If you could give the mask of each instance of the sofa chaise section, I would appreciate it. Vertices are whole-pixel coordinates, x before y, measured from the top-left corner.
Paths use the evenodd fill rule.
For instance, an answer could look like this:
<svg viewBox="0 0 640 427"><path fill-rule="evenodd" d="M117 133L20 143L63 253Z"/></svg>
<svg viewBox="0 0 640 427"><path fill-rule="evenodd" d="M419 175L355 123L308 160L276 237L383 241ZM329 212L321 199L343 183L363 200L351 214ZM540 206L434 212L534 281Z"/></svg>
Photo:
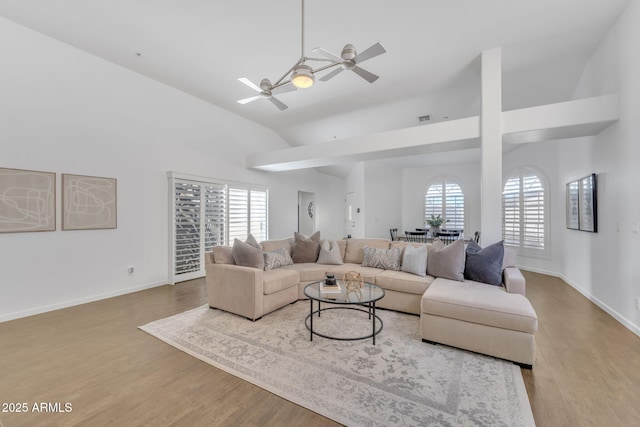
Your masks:
<svg viewBox="0 0 640 427"><path fill-rule="evenodd" d="M518 293L507 292L504 287L469 281L461 282L440 278L436 278L422 298L421 305L420 333L423 340L447 345L493 356L512 361L529 368L533 365L535 340L534 335L538 326L537 316L532 306L526 297Z"/></svg>

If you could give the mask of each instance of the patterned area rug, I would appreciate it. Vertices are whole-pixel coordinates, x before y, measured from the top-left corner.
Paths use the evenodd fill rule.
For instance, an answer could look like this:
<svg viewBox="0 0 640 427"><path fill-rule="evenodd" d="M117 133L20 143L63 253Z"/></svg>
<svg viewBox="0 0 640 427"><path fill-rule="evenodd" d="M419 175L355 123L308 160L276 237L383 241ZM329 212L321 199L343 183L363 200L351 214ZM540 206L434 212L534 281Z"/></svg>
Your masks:
<svg viewBox="0 0 640 427"><path fill-rule="evenodd" d="M256 322L225 312L203 307L147 324L140 329L191 355L295 403L348 426L535 426L520 369L512 363L444 346L423 343L419 336L419 317L385 310L376 311L385 323L373 346L371 339L356 341L336 341L315 336L312 342L303 321L309 312L309 302L300 301L265 316ZM322 328L322 333L361 336L370 333L371 324L366 314L352 310L329 310L314 320L314 328Z"/></svg>

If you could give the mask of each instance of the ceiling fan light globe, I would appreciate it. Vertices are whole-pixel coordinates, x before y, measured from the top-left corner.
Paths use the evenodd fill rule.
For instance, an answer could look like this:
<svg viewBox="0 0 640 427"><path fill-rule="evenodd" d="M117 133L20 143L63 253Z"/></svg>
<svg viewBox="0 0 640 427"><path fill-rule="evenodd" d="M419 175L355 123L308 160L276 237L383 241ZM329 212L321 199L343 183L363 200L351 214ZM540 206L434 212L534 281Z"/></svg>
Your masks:
<svg viewBox="0 0 640 427"><path fill-rule="evenodd" d="M311 87L314 83L315 79L312 68L303 64L296 67L293 71L291 77L291 81L295 87L303 89Z"/></svg>

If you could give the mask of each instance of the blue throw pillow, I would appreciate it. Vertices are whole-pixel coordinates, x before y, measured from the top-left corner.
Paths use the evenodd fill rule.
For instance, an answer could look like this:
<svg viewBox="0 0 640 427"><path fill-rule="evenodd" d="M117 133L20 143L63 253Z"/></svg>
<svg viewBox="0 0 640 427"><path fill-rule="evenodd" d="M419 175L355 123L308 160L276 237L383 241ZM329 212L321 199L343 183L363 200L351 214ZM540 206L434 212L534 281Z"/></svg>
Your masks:
<svg viewBox="0 0 640 427"><path fill-rule="evenodd" d="M464 274L465 279L494 285L501 286L502 282L502 266L504 254L504 243L501 241L483 248L474 242L470 242L466 249L466 256Z"/></svg>

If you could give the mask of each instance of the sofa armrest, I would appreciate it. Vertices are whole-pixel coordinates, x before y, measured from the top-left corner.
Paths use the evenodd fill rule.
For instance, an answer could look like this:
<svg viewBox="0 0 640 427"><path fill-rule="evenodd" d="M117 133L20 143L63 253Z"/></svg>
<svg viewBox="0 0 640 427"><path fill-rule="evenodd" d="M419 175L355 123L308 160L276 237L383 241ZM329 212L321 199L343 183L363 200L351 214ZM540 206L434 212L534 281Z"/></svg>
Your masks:
<svg viewBox="0 0 640 427"><path fill-rule="evenodd" d="M519 269L515 267L508 267L503 270L503 281L507 292L512 293L520 294L526 297L526 282L524 277Z"/></svg>
<svg viewBox="0 0 640 427"><path fill-rule="evenodd" d="M264 294L263 287L263 270L249 267L226 264L206 264L206 281L209 306L227 311L255 320L263 315L263 298Z"/></svg>

